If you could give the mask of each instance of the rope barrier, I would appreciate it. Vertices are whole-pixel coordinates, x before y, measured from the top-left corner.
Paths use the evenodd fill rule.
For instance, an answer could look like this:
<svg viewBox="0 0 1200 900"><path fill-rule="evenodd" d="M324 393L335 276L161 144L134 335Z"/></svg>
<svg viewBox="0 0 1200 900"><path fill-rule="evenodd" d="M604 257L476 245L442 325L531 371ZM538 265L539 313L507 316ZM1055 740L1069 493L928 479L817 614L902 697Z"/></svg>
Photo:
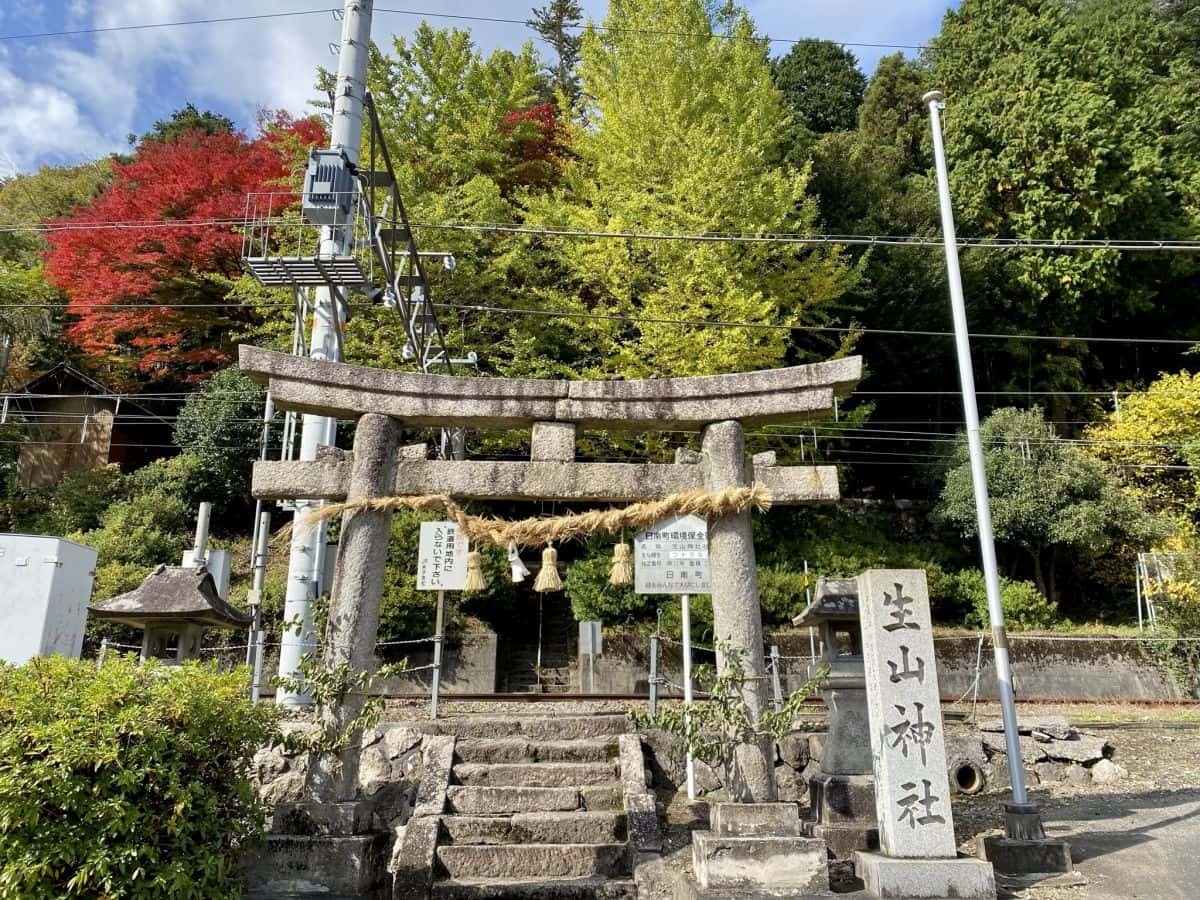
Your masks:
<svg viewBox="0 0 1200 900"><path fill-rule="evenodd" d="M467 515L449 495L439 494L362 498L311 509L303 515L301 522L305 527L354 511L395 511L399 509L418 511L441 511L451 518L470 539L489 542L504 549L513 544L522 547L540 546L574 539L597 533L614 533L647 528L666 518L679 515L698 515L710 520L737 514L746 510L767 511L771 504L771 495L766 487L757 485L725 488L717 491L698 489L671 494L663 498L631 504L622 508L512 521Z"/></svg>

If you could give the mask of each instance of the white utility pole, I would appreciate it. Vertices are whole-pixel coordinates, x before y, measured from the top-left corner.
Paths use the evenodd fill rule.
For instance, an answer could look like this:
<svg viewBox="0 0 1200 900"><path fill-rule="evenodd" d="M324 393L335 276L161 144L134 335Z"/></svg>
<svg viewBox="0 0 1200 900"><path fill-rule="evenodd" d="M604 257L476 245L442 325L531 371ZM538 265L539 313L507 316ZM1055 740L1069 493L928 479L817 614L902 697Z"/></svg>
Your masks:
<svg viewBox="0 0 1200 900"><path fill-rule="evenodd" d="M1006 831L1010 838L1045 839L1037 806L1028 802L1021 752L1006 629L1004 619L975 387L956 236L940 118L944 95L939 91L930 91L921 98L930 114L945 253L970 464L998 685L1012 790L1012 803L1006 805Z"/></svg>
<svg viewBox="0 0 1200 900"><path fill-rule="evenodd" d="M373 0L346 0L332 113L331 149L343 151L352 164L359 162ZM301 657L317 649L311 605L318 595L324 563L326 531L323 523L313 528L294 528L291 542L279 671L283 677L298 677ZM330 287L316 288L314 312L309 348L311 358L341 361L341 342L339 337L344 315ZM331 418L304 414L299 460L314 461L318 446L335 444L337 422ZM319 252L323 257L347 254L352 238L352 223L348 221L342 227L322 227ZM311 704L310 695L280 690L276 702L294 708ZM318 501L297 501L296 519Z"/></svg>

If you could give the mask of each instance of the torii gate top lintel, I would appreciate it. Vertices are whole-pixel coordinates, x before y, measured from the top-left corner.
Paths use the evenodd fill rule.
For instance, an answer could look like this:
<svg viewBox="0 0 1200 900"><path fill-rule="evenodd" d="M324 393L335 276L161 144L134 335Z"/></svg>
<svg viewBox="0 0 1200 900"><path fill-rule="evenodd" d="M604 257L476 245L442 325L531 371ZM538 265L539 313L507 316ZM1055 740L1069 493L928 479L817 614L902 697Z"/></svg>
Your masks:
<svg viewBox="0 0 1200 900"><path fill-rule="evenodd" d="M382 413L410 425L492 429L529 428L536 422L559 422L612 430L702 430L707 423L736 420L747 426L803 421L824 415L832 408L835 397L847 396L862 376L862 357L852 357L800 366L751 372L691 377L635 380L574 381L445 376L395 371L331 362L241 346L238 365L249 377L268 386L277 408L340 418L355 418L368 413Z"/></svg>

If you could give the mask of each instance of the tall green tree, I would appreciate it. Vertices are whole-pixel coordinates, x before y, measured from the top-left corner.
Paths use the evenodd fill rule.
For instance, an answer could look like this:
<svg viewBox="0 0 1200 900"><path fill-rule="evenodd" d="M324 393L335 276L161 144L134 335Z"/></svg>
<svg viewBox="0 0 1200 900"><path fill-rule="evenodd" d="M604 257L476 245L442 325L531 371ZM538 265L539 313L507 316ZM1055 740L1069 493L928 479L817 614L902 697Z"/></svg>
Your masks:
<svg viewBox="0 0 1200 900"><path fill-rule="evenodd" d="M583 19L582 10L577 0L551 0L544 6L533 10L531 19L527 22L554 51L555 59L545 67L553 93L562 98L569 113L577 109L580 97L580 85L577 70L583 38L577 31Z"/></svg>
<svg viewBox="0 0 1200 900"><path fill-rule="evenodd" d="M954 198L964 233L1018 238L1169 239L1194 236L1196 230L1195 175L1200 163L1195 147L1180 139L1196 126L1194 53L1157 0L967 0L948 14L929 54L932 82L946 92L945 134ZM1111 252L1017 252L996 260L982 327L1016 331L1128 335L1185 331L1194 334L1197 322L1186 315L1197 287L1195 263L1188 258ZM1013 383L1076 390L1103 365L1110 371L1126 362L1114 354L1105 359L1075 344L1012 360Z"/></svg>
<svg viewBox="0 0 1200 900"><path fill-rule="evenodd" d="M772 72L777 86L783 94L797 121L814 135L852 129L856 126L858 109L862 101L867 81L853 53L833 41L812 39L797 42L789 52L772 62Z"/></svg>
<svg viewBox="0 0 1200 900"><path fill-rule="evenodd" d="M766 48L743 8L694 0L613 0L603 27L585 31L580 71L589 127L578 132L564 190L529 205L530 214L549 224L591 231L702 232L809 232L815 228L816 203L806 192L807 173L783 166L780 143L789 115L782 96L771 80ZM752 369L777 365L795 350L787 330L757 327L818 321L853 279L838 253L735 243L603 239L553 243L554 264L565 278L559 293L584 312L639 317L640 322L591 328L592 345L580 374L676 375ZM677 325L679 319L718 319L752 323L748 328L703 328Z"/></svg>
<svg viewBox="0 0 1200 900"><path fill-rule="evenodd" d="M1123 490L1120 481L1098 460L1062 439L1045 419L1041 409L1002 408L989 416L980 427L995 537L1007 554L1010 576L1031 569L1039 589L1054 602L1059 598L1060 562L1071 554L1096 554L1129 544L1144 544L1163 534L1164 523L1149 513L1140 500ZM965 538L978 535L968 451L964 437L954 446L937 510L937 517L959 529ZM1072 581L1078 585L1082 572L1072 572Z"/></svg>

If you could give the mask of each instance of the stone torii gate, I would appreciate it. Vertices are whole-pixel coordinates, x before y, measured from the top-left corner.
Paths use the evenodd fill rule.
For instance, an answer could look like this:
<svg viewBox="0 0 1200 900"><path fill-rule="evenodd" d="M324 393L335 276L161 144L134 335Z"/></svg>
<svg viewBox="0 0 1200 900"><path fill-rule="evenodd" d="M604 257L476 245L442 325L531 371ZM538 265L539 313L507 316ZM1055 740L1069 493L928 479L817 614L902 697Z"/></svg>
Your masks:
<svg viewBox="0 0 1200 900"><path fill-rule="evenodd" d="M825 416L862 378L860 356L809 365L736 374L644 380L574 381L441 376L376 369L301 357L242 346L238 365L248 376L267 386L276 408L358 421L352 453L329 450L314 461L256 462L252 489L256 498L342 501L396 495L447 494L459 499L630 503L695 488L718 489L761 484L770 490L773 504L792 505L837 501L839 493L836 469L831 466L776 466L771 452L746 460L744 428L768 424L795 423ZM373 670L391 512L363 509L345 514L331 597L326 665L350 664L355 670ZM756 721L766 702L762 629L749 510L711 522L709 529L710 582L716 638L744 652L745 699ZM701 454L678 453L675 464L575 462L575 439L579 429L696 431L702 434ZM429 426L490 430L532 430L530 462L425 459L425 449L399 446L400 428ZM776 798L770 747L740 746L736 758L744 801L769 801ZM338 780L353 785L352 769ZM352 767L354 753L342 762Z"/></svg>

